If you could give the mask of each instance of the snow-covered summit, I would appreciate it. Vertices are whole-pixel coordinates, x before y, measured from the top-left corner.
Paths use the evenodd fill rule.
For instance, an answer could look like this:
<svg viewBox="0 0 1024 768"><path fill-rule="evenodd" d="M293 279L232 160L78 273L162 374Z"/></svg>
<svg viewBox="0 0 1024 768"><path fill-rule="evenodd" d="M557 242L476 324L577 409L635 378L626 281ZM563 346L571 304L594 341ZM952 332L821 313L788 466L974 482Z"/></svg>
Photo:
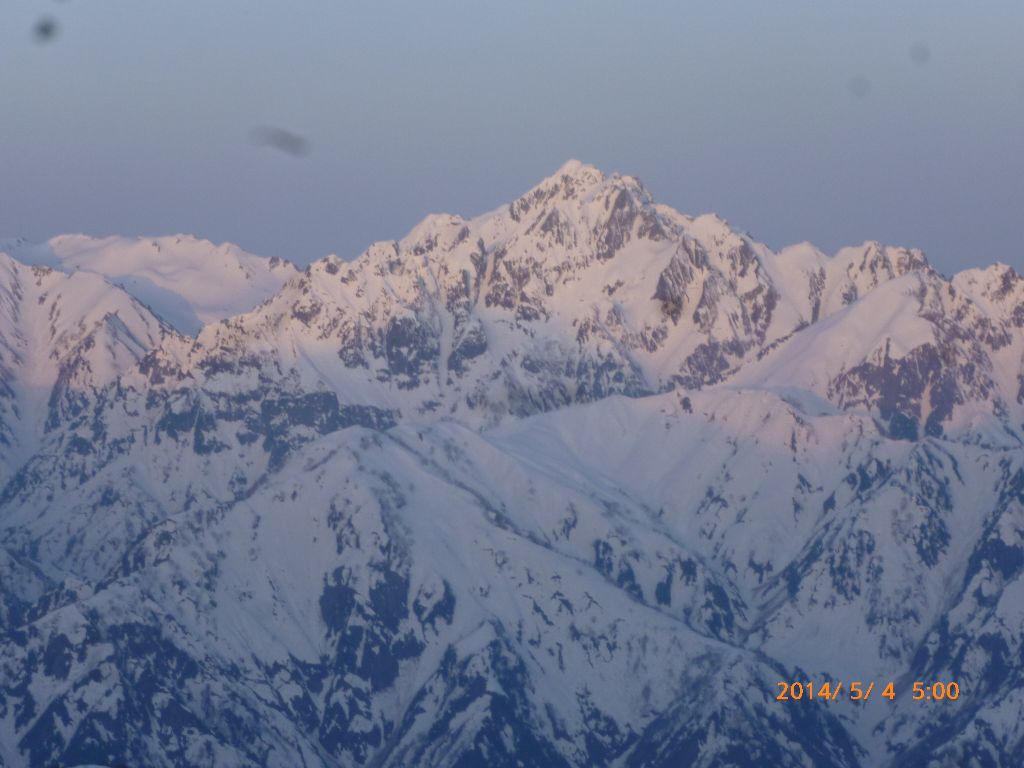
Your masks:
<svg viewBox="0 0 1024 768"><path fill-rule="evenodd" d="M84 235L60 235L38 245L18 239L0 247L23 263L48 266L66 272L89 272L97 274L120 286L151 308L181 333L195 334L203 325L249 310L276 292L298 269L286 260L253 255L230 243L216 244L187 235L166 236L153 238L91 237Z"/></svg>

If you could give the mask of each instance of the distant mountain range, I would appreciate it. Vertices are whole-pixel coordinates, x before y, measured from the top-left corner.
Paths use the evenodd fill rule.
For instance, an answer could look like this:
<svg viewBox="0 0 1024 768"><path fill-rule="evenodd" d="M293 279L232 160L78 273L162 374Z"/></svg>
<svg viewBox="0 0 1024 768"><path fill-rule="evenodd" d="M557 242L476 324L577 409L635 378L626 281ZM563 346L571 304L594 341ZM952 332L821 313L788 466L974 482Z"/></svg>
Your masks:
<svg viewBox="0 0 1024 768"><path fill-rule="evenodd" d="M292 263L281 259L254 256L231 244L218 245L189 236L127 239L119 237L94 238L82 235L63 235L39 245L22 240L0 241L0 250L25 265L50 267L66 273L83 272L98 274L136 298L181 333L194 335L204 325L250 310L280 290L286 281L299 272Z"/></svg>
<svg viewBox="0 0 1024 768"><path fill-rule="evenodd" d="M571 161L511 204L476 218L430 215L402 240L375 244L352 262L329 256L305 268L183 236L148 239L58 237L41 246L14 240L0 245L0 765L299 766L1024 766L1024 280L1005 264L941 276L921 252L869 242L828 256L806 243L774 252L710 214L693 218L656 203L639 181ZM878 683L869 701L776 701L779 681L850 682ZM912 700L913 683L958 683L957 701Z"/></svg>

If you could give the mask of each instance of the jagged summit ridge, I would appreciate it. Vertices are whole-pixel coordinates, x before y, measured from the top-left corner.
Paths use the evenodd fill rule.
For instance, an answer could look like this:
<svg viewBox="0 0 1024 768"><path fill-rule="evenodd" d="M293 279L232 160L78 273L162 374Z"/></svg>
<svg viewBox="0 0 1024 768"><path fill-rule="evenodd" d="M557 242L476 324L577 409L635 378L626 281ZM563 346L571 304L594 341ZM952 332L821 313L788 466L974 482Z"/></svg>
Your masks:
<svg viewBox="0 0 1024 768"><path fill-rule="evenodd" d="M859 301L883 285L916 272L943 283L920 251L885 246L872 240L829 257L806 243L775 253L711 214L692 218L655 203L637 179L605 173L572 160L508 206L470 219L448 214L430 215L401 240L376 243L351 263L332 256L313 263L262 308L207 330L200 344L208 366L223 372L242 345L290 370L308 387L325 387L354 398L376 391L375 403L395 410L470 418L469 412L525 414L616 392L635 395L679 386L693 388L726 381L746 364L788 344L801 331ZM843 370L825 371L816 391L824 397ZM883 346L880 339L864 358Z"/></svg>
<svg viewBox="0 0 1024 768"><path fill-rule="evenodd" d="M931 335L928 314L904 291L894 291L891 316L905 313L922 331L895 344L882 327L874 336L854 331L847 356L829 356L839 367L794 359L794 349L809 348L810 329L907 274L920 273L929 286L946 285L920 252L869 241L829 257L805 243L775 253L711 213L694 218L655 203L640 181L572 160L509 205L470 219L448 214L428 216L401 240L376 243L351 263L329 255L298 273L284 268L284 284L259 307L206 326L190 350L155 353L199 386L227 392L240 385L231 375L266 368L271 379L284 370L299 389L335 392L343 401L399 413L493 421L508 413L523 415L618 393L639 395L675 387L697 388L727 381L751 362L786 355L788 363L775 370L819 372L789 382L843 403L879 403L870 396L854 397L840 379L868 360L901 358ZM1001 371L968 395L984 397L1002 414L1017 398L1019 371ZM112 258L106 247L94 246L104 256L81 256L85 245L69 249L97 269ZM168 241L132 244L154 260ZM234 254L238 249L221 245L216 253ZM942 407L943 420L952 417L952 407ZM193 377L197 369L209 380L204 384ZM961 304L975 299L960 290Z"/></svg>

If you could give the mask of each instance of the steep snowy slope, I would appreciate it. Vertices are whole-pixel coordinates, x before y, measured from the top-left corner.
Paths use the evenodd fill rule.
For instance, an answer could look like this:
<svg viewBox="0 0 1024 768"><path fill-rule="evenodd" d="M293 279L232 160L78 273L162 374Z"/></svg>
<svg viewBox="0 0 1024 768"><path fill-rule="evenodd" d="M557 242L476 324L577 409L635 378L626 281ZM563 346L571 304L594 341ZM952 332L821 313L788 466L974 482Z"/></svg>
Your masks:
<svg viewBox="0 0 1024 768"><path fill-rule="evenodd" d="M15 695L8 724L37 759L116 760L106 733L133 728L142 733L133 753L145 762L291 765L298 762L448 765L445 755L474 755L470 763L549 765L673 765L673 754L714 766L743 749L753 764L887 765L905 751L955 748L960 739L1007 760L1022 744L966 732L974 714L1012 695L1015 677L992 678L1006 654L999 646L974 646L972 665L930 672L992 697L967 696L941 710L884 703L870 707L821 702L787 705L774 701L777 679L896 679L907 692L911 673L930 655L956 658L957 638L935 634L961 613L1013 617L1014 598L980 600L959 586L1000 574L1016 584L1021 568L991 546L992 515L1020 527L1020 453L928 440L917 444L885 437L869 418L838 413L808 414L765 392L718 391L603 402L534 417L482 435L453 424L339 431L295 452L271 479L246 498L225 507L196 506L153 525L90 592L57 600L4 646L12 690L31 690L30 704ZM903 707L904 726L882 739L874 728ZM77 713L73 739L52 735L64 711ZM147 680L164 694L149 705L135 692ZM59 659L45 670L32 665L46 647ZM1020 624L1002 625L1008 643L1020 643ZM227 710L240 720L232 726L214 713ZM177 717L182 728L156 727Z"/></svg>
<svg viewBox="0 0 1024 768"><path fill-rule="evenodd" d="M807 243L775 253L710 215L692 218L655 203L639 182L572 161L510 205L472 219L432 215L401 240L377 244L351 263L329 256L290 278L264 303L186 337L170 332L123 292L82 271L67 275L5 261L1 332L8 477L0 493L0 765L66 764L392 766L866 766L1015 765L1024 761L1021 713L1024 571L1024 282L1002 264L944 278L916 251L866 243L828 257ZM898 700L777 702L779 680L896 681ZM957 702L913 702L909 687L917 680L960 683ZM52 381L45 397L27 385Z"/></svg>
<svg viewBox="0 0 1024 768"><path fill-rule="evenodd" d="M92 404L97 393L150 352L168 335L168 329L144 307L121 290L96 275L81 273L68 275L43 267L29 267L0 254L0 441L0 481L6 482L11 473L35 454L45 434L73 420Z"/></svg>
<svg viewBox="0 0 1024 768"><path fill-rule="evenodd" d="M95 238L82 235L61 235L39 245L20 240L0 244L0 250L27 264L47 266L66 272L89 272L97 274L122 287L182 333L195 334L202 326L251 309L275 293L298 270L289 261L255 256L229 243L219 245L185 235L132 239L117 237Z"/></svg>
<svg viewBox="0 0 1024 768"><path fill-rule="evenodd" d="M914 681L953 681L973 693L956 703L899 701L866 707L833 706L847 720L849 732L872 756L863 765L908 764L969 764L969 755L993 765L1014 765L1024 752L1024 742L1016 732L1020 664L1011 660L1024 643L1019 589L1024 570L1024 478L1020 446L981 446L931 439L914 442L887 437L870 418L785 400L770 393L719 388L711 392L627 401L612 400L503 427L488 438L544 476L575 487L608 489L657 514L658 525L727 583L741 645L762 650L798 680L892 679L906 692ZM630 541L642 524L633 519L622 526L616 550L637 574L637 560L657 549ZM667 566L663 581L653 590L655 598L672 596L680 574ZM973 722L984 716L989 732Z"/></svg>
<svg viewBox="0 0 1024 768"><path fill-rule="evenodd" d="M865 408L880 417L892 434L914 438L918 433L985 435L985 440L1020 441L1022 376L1021 361L1024 350L1024 318L1021 313L1024 280L1007 266L959 274L951 282L926 267L888 281L784 343L758 363L749 365L732 380L736 385L796 389L817 393L843 408Z"/></svg>
<svg viewBox="0 0 1024 768"><path fill-rule="evenodd" d="M33 670L10 680L32 694L11 707L6 726L21 732L34 760L117 760L104 735L131 723L140 732L136 754L142 762L293 765L301 763L406 765L505 764L550 765L646 764L648 753L702 753L702 764L714 765L743 743L753 759L794 766L810 758L836 765L855 765L857 751L826 706L801 711L773 709L774 678L786 674L762 654L741 647L748 608L722 572L665 523L660 513L595 473L568 482L551 463L546 472L463 428L451 425L400 427L383 434L356 429L331 434L293 456L272 481L222 512L178 513L143 537L91 596L43 616L2 649L11 670ZM47 670L34 670L28 660L49 646L59 659ZM59 734L64 712L80 712L71 739ZM664 402L639 402L637 416L657 419ZM530 426L498 443L534 445ZM144 679L161 693L150 705L136 693ZM701 702L677 716L664 717L683 702ZM215 713L228 709L239 718L230 726ZM184 728L158 727L177 718Z"/></svg>

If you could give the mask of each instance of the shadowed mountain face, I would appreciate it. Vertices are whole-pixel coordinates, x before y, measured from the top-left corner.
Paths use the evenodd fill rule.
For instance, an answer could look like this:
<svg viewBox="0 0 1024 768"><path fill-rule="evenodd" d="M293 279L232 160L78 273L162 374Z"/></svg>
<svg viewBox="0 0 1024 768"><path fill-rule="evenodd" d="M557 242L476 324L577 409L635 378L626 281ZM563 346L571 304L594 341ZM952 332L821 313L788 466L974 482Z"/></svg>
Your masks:
<svg viewBox="0 0 1024 768"><path fill-rule="evenodd" d="M140 247L60 262L67 274L3 258L0 320L0 765L83 764L333 766L1013 765L1024 760L1019 723L1024 625L1024 449L1024 284L1004 265L942 277L916 252L869 242L828 257L806 243L775 253L712 216L689 217L655 203L639 182L571 162L510 205L473 219L432 215L402 240L376 244L351 263L331 256L281 279L282 263L235 254L193 263L194 277L154 283L155 255ZM202 319L210 309L209 278L237 262L263 303L240 315L214 314L194 337L179 334L172 313ZM896 681L897 699L775 701L781 681ZM913 682L958 682L957 702L911 701ZM175 293L171 305L141 295L155 283Z"/></svg>

